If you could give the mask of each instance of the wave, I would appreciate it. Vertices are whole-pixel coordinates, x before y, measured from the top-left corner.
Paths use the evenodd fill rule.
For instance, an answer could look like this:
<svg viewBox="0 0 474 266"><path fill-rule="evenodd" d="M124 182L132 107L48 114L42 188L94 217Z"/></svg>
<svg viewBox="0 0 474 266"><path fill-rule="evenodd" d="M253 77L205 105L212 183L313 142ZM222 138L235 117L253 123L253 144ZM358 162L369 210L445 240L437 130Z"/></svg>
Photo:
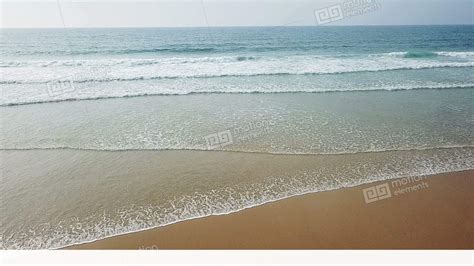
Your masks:
<svg viewBox="0 0 474 266"><path fill-rule="evenodd" d="M404 58L430 58L437 57L438 55L437 53L431 52L407 52L404 56Z"/></svg>
<svg viewBox="0 0 474 266"><path fill-rule="evenodd" d="M110 59L69 60L51 60L47 61L41 60L36 60L8 61L0 62L0 68L13 68L34 66L35 67L59 67L64 66L68 67L81 66L118 66L116 65L135 66L161 64L175 64L198 63L210 62L217 63L239 62L246 61L253 61L259 59L271 59L273 58L269 57L243 55L236 56L211 56L189 57L173 57L151 58L132 58ZM318 55L308 54L307 58L325 59L348 58L357 58L361 59L365 58L390 57L421 59L426 58L432 58L440 56L462 59L474 59L474 52L468 51L458 52L442 51L438 52L424 51L406 51L404 52L393 52L374 54L336 54ZM279 59L288 59L288 57L283 57ZM278 59L278 57L274 57L273 59Z"/></svg>
<svg viewBox="0 0 474 266"><path fill-rule="evenodd" d="M52 99L51 98L39 100L0 103L0 106L4 107L37 104L54 103L80 101L91 100L102 100L107 99L128 98L142 97L155 96L176 96L208 94L270 94L293 93L330 93L353 92L364 92L387 91L396 91L419 90L446 89L459 89L474 88L474 83L469 84L437 85L428 86L396 87L357 89L336 89L318 90L314 89L290 91L286 90L256 90L248 91L218 90L194 91L167 92L145 93L132 93L119 95L99 96L91 96L87 97Z"/></svg>
<svg viewBox="0 0 474 266"><path fill-rule="evenodd" d="M84 55L129 55L152 54L189 54L224 53L249 52L268 52L291 51L299 51L308 52L321 50L335 48L335 45L322 44L294 45L264 45L250 46L244 43L232 43L230 46L229 43L216 43L199 46L183 46L175 47L171 46L153 47L146 47L139 49L132 49L128 48L124 49L97 49L97 48L77 50L16 50L14 54L21 56L50 55L56 56L57 55L69 56ZM342 45L341 44L340 48L346 49L354 46Z"/></svg>
<svg viewBox="0 0 474 266"><path fill-rule="evenodd" d="M382 54L379 55L385 55L404 58L414 58L412 59L421 58L434 58L440 56L446 57L461 58L467 59L468 58L474 57L474 52L469 51L457 52L439 51L441 52L423 51L407 51L403 52L393 52Z"/></svg>
<svg viewBox="0 0 474 266"><path fill-rule="evenodd" d="M453 57L466 58L474 57L474 52L436 52L436 54L443 56Z"/></svg>
<svg viewBox="0 0 474 266"><path fill-rule="evenodd" d="M196 53L207 53L221 51L225 50L221 48L209 47L179 47L175 48L169 47L163 47L161 48L154 48L132 49L127 49L105 50L78 50L74 51L68 50L29 51L17 51L16 54L19 55L81 55L104 54L120 55L123 54L135 54L158 53Z"/></svg>
<svg viewBox="0 0 474 266"><path fill-rule="evenodd" d="M102 77L86 78L90 76L95 76L94 71L72 74L63 77L46 80L4 80L0 81L0 84L46 84L60 80L67 79L75 83L107 82L128 81L135 81L165 79L196 78L212 78L235 77L246 77L269 76L310 75L333 75L351 73L368 73L407 70L417 70L443 68L469 68L474 67L474 62L460 62L456 63L441 63L426 65L402 66L387 67L378 69L362 69L330 70L332 69L323 70L301 71L286 71L264 72L264 69L256 69L257 72L245 72L247 69L240 69L236 71L238 73L224 73L217 70L218 73L213 74L195 73L181 73L144 76L144 75L123 78L115 77L107 77L111 75L106 73Z"/></svg>
<svg viewBox="0 0 474 266"><path fill-rule="evenodd" d="M165 52L184 53L195 53L212 52L216 51L216 48L212 47L183 47L179 48L161 48L139 49L127 49L121 50L115 51L117 50L107 51L111 53L122 54L126 54L147 53Z"/></svg>
<svg viewBox="0 0 474 266"><path fill-rule="evenodd" d="M219 56L217 57L174 57L152 58L143 58L137 59L133 58L113 59L101 59L79 60L54 60L46 61L42 60L20 61L10 61L0 62L0 68L36 67L46 68L47 67L66 67L89 66L93 67L116 66L120 65L129 66L155 65L158 64L176 64L199 63L220 63L237 62L258 60L258 56Z"/></svg>

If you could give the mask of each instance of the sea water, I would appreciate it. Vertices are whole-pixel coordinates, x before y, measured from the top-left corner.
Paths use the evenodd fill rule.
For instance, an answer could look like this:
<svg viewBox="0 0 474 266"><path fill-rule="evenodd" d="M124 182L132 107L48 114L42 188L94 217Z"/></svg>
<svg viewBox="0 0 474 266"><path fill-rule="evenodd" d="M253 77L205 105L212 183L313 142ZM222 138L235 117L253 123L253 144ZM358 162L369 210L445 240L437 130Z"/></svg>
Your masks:
<svg viewBox="0 0 474 266"><path fill-rule="evenodd" d="M393 178L473 169L473 122L474 54L472 26L373 26L367 27L325 27L82 29L1 30L0 95L1 132L0 137L2 179L1 194L1 248L56 248L214 214L223 214L295 195L352 186Z"/></svg>

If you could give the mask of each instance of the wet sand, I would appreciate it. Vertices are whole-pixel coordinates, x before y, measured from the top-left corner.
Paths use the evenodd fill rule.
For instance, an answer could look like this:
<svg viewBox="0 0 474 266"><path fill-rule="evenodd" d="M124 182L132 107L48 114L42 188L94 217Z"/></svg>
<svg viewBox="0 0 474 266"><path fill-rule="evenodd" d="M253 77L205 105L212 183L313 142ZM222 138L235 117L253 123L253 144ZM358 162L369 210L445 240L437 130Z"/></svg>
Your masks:
<svg viewBox="0 0 474 266"><path fill-rule="evenodd" d="M72 249L437 249L474 249L474 170L436 175L418 180L408 178L379 182L331 191L307 194L269 203L230 214L195 219L153 229L109 238L70 247ZM391 197L383 198L382 194L377 194L381 199L369 203L365 202L363 190L378 185L383 185L388 182Z"/></svg>

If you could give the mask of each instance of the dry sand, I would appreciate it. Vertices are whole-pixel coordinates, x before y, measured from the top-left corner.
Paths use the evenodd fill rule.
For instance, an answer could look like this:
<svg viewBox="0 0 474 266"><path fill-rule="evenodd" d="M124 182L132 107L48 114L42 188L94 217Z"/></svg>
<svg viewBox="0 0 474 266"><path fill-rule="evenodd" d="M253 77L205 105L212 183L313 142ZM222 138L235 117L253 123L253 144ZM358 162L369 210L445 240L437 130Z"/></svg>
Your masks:
<svg viewBox="0 0 474 266"><path fill-rule="evenodd" d="M416 249L474 249L474 170L436 175L419 181L404 179L399 181L412 182L397 188L392 186L392 181L389 181L392 197L365 204L363 189L386 183L385 181L349 188L297 196L251 208L227 215L213 216L180 222L175 224L139 232L118 236L70 247L74 249ZM405 189L405 194L394 194L401 189Z"/></svg>

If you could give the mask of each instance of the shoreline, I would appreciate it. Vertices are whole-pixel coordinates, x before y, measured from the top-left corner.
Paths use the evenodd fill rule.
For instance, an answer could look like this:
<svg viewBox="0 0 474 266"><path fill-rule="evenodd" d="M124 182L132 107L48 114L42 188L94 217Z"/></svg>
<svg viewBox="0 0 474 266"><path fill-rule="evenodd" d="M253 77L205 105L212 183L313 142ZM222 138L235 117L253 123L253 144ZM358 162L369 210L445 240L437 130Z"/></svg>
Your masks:
<svg viewBox="0 0 474 266"><path fill-rule="evenodd" d="M60 150L2 151L2 157L8 165L5 185L2 189L12 200L6 216L18 221L11 225L12 230L22 231L14 225L29 222L33 228L42 233L34 238L27 235L14 235L4 242L5 247L21 247L35 249L60 249L76 244L81 244L151 229L170 226L179 222L205 218L213 214L225 216L266 205L270 202L289 200L294 196L324 191L335 191L342 187L350 187L403 176L422 176L434 173L459 171L463 169L473 169L470 161L465 159L472 154L469 149L447 151L401 152L391 152L376 154L355 154L324 156L291 156L264 154L216 152L186 152L178 151L156 152L151 151L103 152ZM30 192L32 184L43 189L30 194L27 199L14 192L19 190L17 181L23 177L20 188ZM52 225L47 228L34 227L40 218ZM57 194L68 195L57 202ZM413 158L424 164L413 165ZM37 217L32 220L32 210ZM31 212L17 212L23 209ZM56 213L62 213L58 219ZM30 178L24 177L26 172Z"/></svg>
<svg viewBox="0 0 474 266"><path fill-rule="evenodd" d="M401 188L391 188L392 194L403 189L408 191L385 199L375 200L380 202L364 202L363 190L377 186L391 183L400 184L404 181L415 179L408 177L379 181L351 187L292 196L226 214L198 217L166 225L69 246L61 249L310 249L315 248L358 249L371 248L386 249L421 248L425 249L434 248L460 249L474 248L474 226L470 225L474 211L472 204L474 198L468 189L474 187L474 169L456 172L444 173L421 177L424 183L423 188L409 191L410 186ZM385 238L368 239L362 236L358 241L356 236L366 230L351 230L349 220L360 224L362 228L374 228L373 221L368 220L375 209L384 215L396 211L408 211L400 208L407 204L413 207L408 213L412 215L392 218L400 223L390 232L377 225L376 233L391 233ZM406 231L402 231L404 226L417 228L425 234L423 239L409 242L399 241L410 239ZM316 239L312 239L311 235L323 235L329 241L329 232L340 236L328 242ZM431 210L422 208L436 203L443 207L439 216ZM327 219L318 218L317 214L305 211L312 208L328 213ZM447 194L442 201L439 196L435 197L443 188L454 189L455 193ZM455 218L442 214L448 212L452 214L452 210L461 210ZM436 221L436 224L425 224L425 230L420 226L425 221ZM276 213L279 226L272 220L268 221L268 217L275 217ZM394 232L399 232L398 241L392 240ZM316 220L312 223L304 222L305 219ZM421 186L420 179L413 186ZM215 228L224 229L216 234ZM253 224L257 228L249 228L249 224ZM392 222L382 219L393 227ZM324 232L317 230L321 225ZM350 214L345 219L343 213ZM322 203L315 207L314 202ZM420 220L416 213L425 219ZM427 237L426 233L431 233L431 237ZM446 206L451 207L451 211L447 210ZM360 217L364 213L368 217ZM456 221L454 225L448 221ZM455 235L455 239L447 235ZM353 212L358 209L359 214ZM282 234L282 229L287 232Z"/></svg>

